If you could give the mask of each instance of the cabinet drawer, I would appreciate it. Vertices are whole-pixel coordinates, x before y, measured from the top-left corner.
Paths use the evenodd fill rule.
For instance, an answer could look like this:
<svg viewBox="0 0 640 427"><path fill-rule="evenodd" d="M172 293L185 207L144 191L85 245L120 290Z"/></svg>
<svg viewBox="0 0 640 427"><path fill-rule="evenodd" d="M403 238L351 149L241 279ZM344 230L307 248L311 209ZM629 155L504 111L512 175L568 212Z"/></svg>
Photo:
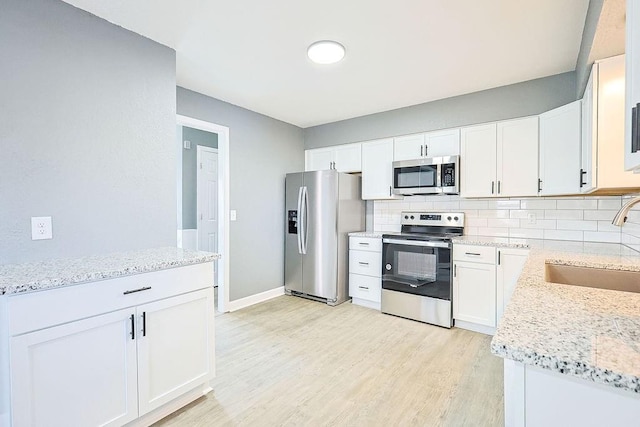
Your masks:
<svg viewBox="0 0 640 427"><path fill-rule="evenodd" d="M481 246L458 244L453 244L453 259L456 261L464 261L482 263L491 264L495 264L496 260L496 251L494 247L490 246Z"/></svg>
<svg viewBox="0 0 640 427"><path fill-rule="evenodd" d="M12 296L8 298L9 332L11 336L64 323L134 306L213 286L213 262L204 263L105 280ZM150 288L137 292L129 292L143 288Z"/></svg>
<svg viewBox="0 0 640 427"><path fill-rule="evenodd" d="M353 250L357 250L378 252L382 251L382 238L360 237L351 236L349 243L349 249Z"/></svg>
<svg viewBox="0 0 640 427"><path fill-rule="evenodd" d="M353 250L349 250L349 273L361 274L376 277L381 277L382 261L382 254L377 252L372 252Z"/></svg>
<svg viewBox="0 0 640 427"><path fill-rule="evenodd" d="M381 278L354 274L349 274L349 295L353 298L357 298L379 303L381 300Z"/></svg>

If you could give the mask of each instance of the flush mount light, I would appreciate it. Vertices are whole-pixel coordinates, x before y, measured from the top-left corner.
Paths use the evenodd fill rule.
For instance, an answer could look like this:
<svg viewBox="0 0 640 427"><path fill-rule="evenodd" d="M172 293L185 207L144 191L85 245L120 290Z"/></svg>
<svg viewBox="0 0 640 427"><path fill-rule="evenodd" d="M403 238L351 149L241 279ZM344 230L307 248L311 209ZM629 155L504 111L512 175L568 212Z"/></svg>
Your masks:
<svg viewBox="0 0 640 427"><path fill-rule="evenodd" d="M345 47L336 41L326 40L322 41L318 41L310 45L307 51L308 57L314 62L318 64L330 64L338 62L344 58L345 54Z"/></svg>

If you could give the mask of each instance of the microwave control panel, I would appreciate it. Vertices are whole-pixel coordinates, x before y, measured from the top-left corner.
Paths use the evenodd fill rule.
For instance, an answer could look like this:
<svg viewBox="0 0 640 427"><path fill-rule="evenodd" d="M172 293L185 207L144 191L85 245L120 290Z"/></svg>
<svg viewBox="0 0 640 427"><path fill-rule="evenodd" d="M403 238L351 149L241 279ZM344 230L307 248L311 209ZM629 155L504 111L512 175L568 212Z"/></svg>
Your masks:
<svg viewBox="0 0 640 427"><path fill-rule="evenodd" d="M455 163L445 163L447 164L442 164L441 169L441 185L445 187L452 187L456 185L455 172Z"/></svg>

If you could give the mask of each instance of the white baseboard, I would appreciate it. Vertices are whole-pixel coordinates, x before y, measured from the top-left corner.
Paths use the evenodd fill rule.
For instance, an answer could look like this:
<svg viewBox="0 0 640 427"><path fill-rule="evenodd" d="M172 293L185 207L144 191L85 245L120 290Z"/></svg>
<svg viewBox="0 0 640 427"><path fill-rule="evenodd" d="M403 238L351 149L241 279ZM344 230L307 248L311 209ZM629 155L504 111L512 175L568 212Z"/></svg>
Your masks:
<svg viewBox="0 0 640 427"><path fill-rule="evenodd" d="M228 307L228 311L231 312L239 310L264 301L284 295L284 286L280 287L247 297L232 301L230 301Z"/></svg>
<svg viewBox="0 0 640 427"><path fill-rule="evenodd" d="M177 247L185 249L197 250L197 229L184 229L182 230L178 230L177 243L178 241Z"/></svg>
<svg viewBox="0 0 640 427"><path fill-rule="evenodd" d="M481 333L494 336L496 328L464 321L455 320L455 327Z"/></svg>
<svg viewBox="0 0 640 427"><path fill-rule="evenodd" d="M175 399L135 420L126 425L128 427L144 427L149 426L158 421L173 413L192 402L212 391L212 389L208 384L204 384Z"/></svg>

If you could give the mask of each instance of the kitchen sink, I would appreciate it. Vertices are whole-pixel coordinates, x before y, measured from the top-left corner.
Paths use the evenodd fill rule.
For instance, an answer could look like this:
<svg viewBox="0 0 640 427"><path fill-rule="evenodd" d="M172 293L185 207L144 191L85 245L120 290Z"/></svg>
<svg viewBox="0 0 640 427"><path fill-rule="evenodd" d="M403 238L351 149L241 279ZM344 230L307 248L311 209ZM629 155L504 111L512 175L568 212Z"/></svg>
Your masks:
<svg viewBox="0 0 640 427"><path fill-rule="evenodd" d="M545 264L545 280L549 282L579 286L621 291L640 293L640 271L625 271L600 268L580 267L556 264Z"/></svg>

